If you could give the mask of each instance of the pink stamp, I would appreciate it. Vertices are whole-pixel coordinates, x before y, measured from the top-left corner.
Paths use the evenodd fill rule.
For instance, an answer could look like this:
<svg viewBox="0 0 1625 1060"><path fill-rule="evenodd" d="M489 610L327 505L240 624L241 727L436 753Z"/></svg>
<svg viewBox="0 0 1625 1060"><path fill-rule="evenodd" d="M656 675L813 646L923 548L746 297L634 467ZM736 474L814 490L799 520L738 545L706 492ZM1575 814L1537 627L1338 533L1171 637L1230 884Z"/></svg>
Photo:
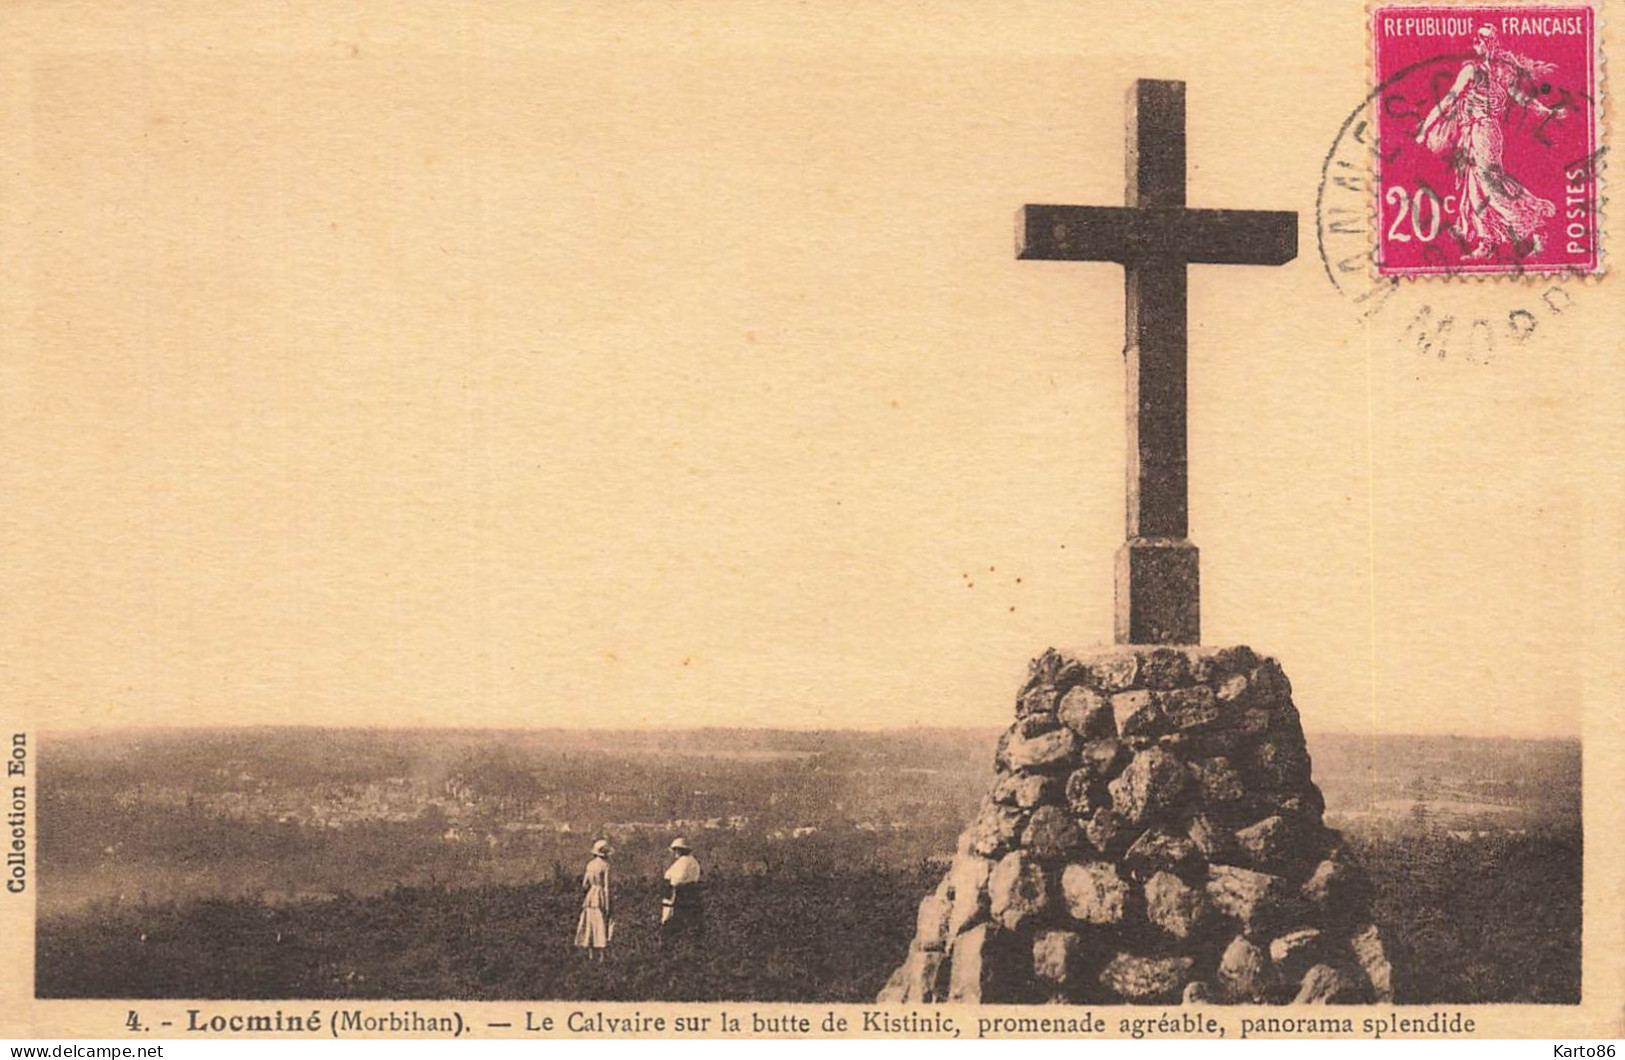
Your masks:
<svg viewBox="0 0 1625 1060"><path fill-rule="evenodd" d="M1383 6L1373 11L1372 37L1375 61L1377 272L1386 276L1600 272L1595 14L1590 6L1513 6Z"/></svg>

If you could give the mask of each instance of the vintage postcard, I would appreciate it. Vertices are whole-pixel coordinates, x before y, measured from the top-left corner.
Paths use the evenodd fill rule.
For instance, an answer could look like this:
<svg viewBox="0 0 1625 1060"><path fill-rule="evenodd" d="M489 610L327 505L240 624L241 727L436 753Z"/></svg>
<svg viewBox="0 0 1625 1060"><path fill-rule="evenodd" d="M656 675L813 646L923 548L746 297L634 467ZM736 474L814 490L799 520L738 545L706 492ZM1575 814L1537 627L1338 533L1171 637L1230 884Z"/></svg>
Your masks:
<svg viewBox="0 0 1625 1060"><path fill-rule="evenodd" d="M1548 1038L1578 1049L1625 1033L1620 691L1625 674L1625 302L1611 273L1610 4L1221 2L960 4L136 3L65 6L27 0L0 8L0 478L5 499L0 688L8 841L0 906L0 1036L17 1039L822 1037Z"/></svg>

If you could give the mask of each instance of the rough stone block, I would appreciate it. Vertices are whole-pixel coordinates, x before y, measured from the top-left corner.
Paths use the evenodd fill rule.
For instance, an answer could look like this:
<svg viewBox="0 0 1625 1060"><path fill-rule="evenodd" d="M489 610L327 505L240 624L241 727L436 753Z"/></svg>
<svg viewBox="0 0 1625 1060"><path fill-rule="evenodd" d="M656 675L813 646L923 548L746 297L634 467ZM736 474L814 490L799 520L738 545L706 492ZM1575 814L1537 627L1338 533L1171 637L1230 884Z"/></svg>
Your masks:
<svg viewBox="0 0 1625 1060"><path fill-rule="evenodd" d="M1205 890L1215 910L1236 920L1247 935L1256 934L1273 927L1283 910L1284 881L1276 876L1230 865L1210 865Z"/></svg>
<svg viewBox="0 0 1625 1060"><path fill-rule="evenodd" d="M1356 961L1370 984L1373 1000L1386 1003L1392 1002L1394 995L1392 966L1388 959L1379 929L1373 923L1358 932L1350 939L1350 948Z"/></svg>
<svg viewBox="0 0 1625 1060"><path fill-rule="evenodd" d="M1119 874L1115 866L1106 862L1086 862L1068 865L1061 875L1061 890L1069 914L1076 920L1099 925L1117 924L1123 920L1130 892L1129 885Z"/></svg>
<svg viewBox="0 0 1625 1060"><path fill-rule="evenodd" d="M1067 812L1056 806L1043 806L1035 810L1022 837L1021 845L1030 855L1043 860L1060 860L1071 854L1084 844L1085 837L1073 819Z"/></svg>
<svg viewBox="0 0 1625 1060"><path fill-rule="evenodd" d="M1057 711L1060 721L1075 732L1085 741L1099 739L1115 739L1117 733L1115 717L1110 699L1096 691L1080 686L1069 691L1061 701Z"/></svg>
<svg viewBox="0 0 1625 1060"><path fill-rule="evenodd" d="M935 1003L945 1000L948 964L942 952L926 951L914 945L910 950L903 964L894 972L877 999L882 1004Z"/></svg>
<svg viewBox="0 0 1625 1060"><path fill-rule="evenodd" d="M949 924L952 905L950 901L932 894L922 900L918 908L915 941L923 950L942 950L950 938Z"/></svg>
<svg viewBox="0 0 1625 1060"><path fill-rule="evenodd" d="M1251 687L1244 673L1231 673L1216 680L1216 700L1227 707L1232 707L1238 704L1244 703Z"/></svg>
<svg viewBox="0 0 1625 1060"><path fill-rule="evenodd" d="M1177 738L1181 752L1191 758L1220 756L1229 758L1233 767L1244 758L1249 760L1257 742L1257 738L1235 729L1220 727L1195 733L1185 733L1169 738L1171 743ZM1228 717L1223 724L1229 727L1235 720Z"/></svg>
<svg viewBox="0 0 1625 1060"><path fill-rule="evenodd" d="M1301 830L1281 815L1273 815L1235 832L1236 843L1246 855L1251 866L1263 871L1281 874L1293 865L1308 861L1306 854L1312 856Z"/></svg>
<svg viewBox="0 0 1625 1060"><path fill-rule="evenodd" d="M1225 714L1212 689L1204 685L1161 692L1157 698L1159 708L1168 728L1174 731L1191 731L1212 727L1219 723Z"/></svg>
<svg viewBox="0 0 1625 1060"><path fill-rule="evenodd" d="M1213 658L1216 668L1225 673L1250 673L1262 661L1251 648L1243 645L1221 648L1214 652Z"/></svg>
<svg viewBox="0 0 1625 1060"><path fill-rule="evenodd" d="M1105 806L1104 782L1096 780L1088 769L1078 769L1068 777L1065 790L1065 798L1069 811L1080 819L1086 820L1097 810Z"/></svg>
<svg viewBox="0 0 1625 1060"><path fill-rule="evenodd" d="M1104 807L1097 809L1084 825L1085 838L1104 857L1114 858L1128 846L1138 833L1126 825L1120 815L1110 808Z"/></svg>
<svg viewBox="0 0 1625 1060"><path fill-rule="evenodd" d="M1190 682L1191 678L1189 657L1186 652L1170 648L1157 648L1142 654L1140 661L1139 681L1146 688L1154 690L1167 690L1177 688Z"/></svg>
<svg viewBox="0 0 1625 1060"><path fill-rule="evenodd" d="M990 911L995 920L1008 929L1016 930L1030 921L1041 919L1049 910L1051 899L1049 872L1026 851L1014 851L1001 859L990 875L989 884Z"/></svg>
<svg viewBox="0 0 1625 1060"><path fill-rule="evenodd" d="M1268 966L1263 950L1244 936L1238 935L1230 943L1221 957L1217 975L1225 997L1230 1002L1257 1002L1263 999L1266 991Z"/></svg>
<svg viewBox="0 0 1625 1060"><path fill-rule="evenodd" d="M1022 717L1016 722L1018 736L1029 740L1060 728L1061 723L1056 714L1052 712L1033 712Z"/></svg>
<svg viewBox="0 0 1625 1060"><path fill-rule="evenodd" d="M1290 681L1276 660L1263 657L1249 673L1249 681L1258 696L1263 699L1285 701L1291 699L1292 687Z"/></svg>
<svg viewBox="0 0 1625 1060"><path fill-rule="evenodd" d="M1259 743L1252 766L1256 786L1285 790L1295 790L1310 783L1311 764L1306 749L1301 745L1301 737L1296 743L1283 739L1272 739Z"/></svg>
<svg viewBox="0 0 1625 1060"><path fill-rule="evenodd" d="M1139 665L1139 653L1126 650L1103 653L1093 661L1090 668L1096 690L1108 695L1136 687Z"/></svg>
<svg viewBox="0 0 1625 1060"><path fill-rule="evenodd" d="M1124 770L1109 786L1113 809L1132 825L1148 824L1176 803L1185 788L1187 777L1183 764L1175 756L1159 748L1148 748L1137 753Z"/></svg>
<svg viewBox="0 0 1625 1060"><path fill-rule="evenodd" d="M1126 746L1115 739L1101 739L1084 743L1079 752L1079 770L1086 771L1095 779L1108 780L1116 776L1131 758L1132 754Z"/></svg>
<svg viewBox="0 0 1625 1060"><path fill-rule="evenodd" d="M1132 1003L1148 1003L1171 1002L1179 998L1185 984L1189 979L1194 960L1189 957L1147 957L1119 952L1100 974L1100 982L1117 997Z"/></svg>
<svg viewBox="0 0 1625 1060"><path fill-rule="evenodd" d="M1364 922L1369 914L1373 891L1366 873L1344 861L1340 852L1334 851L1315 867L1301 889L1301 894L1318 922L1334 929L1343 928Z"/></svg>
<svg viewBox="0 0 1625 1060"><path fill-rule="evenodd" d="M1132 879L1145 880L1160 872L1171 872L1183 876L1202 868L1202 860L1194 842L1186 836L1152 828L1144 833L1130 845L1122 860Z"/></svg>
<svg viewBox="0 0 1625 1060"><path fill-rule="evenodd" d="M1027 809L1055 801L1063 794L1063 786L1060 779L1051 775L1027 773L1011 773L1002 777L996 782L992 797L998 803Z"/></svg>
<svg viewBox="0 0 1625 1060"><path fill-rule="evenodd" d="M1033 945L1033 969L1036 977L1057 986L1069 986L1073 981L1083 953L1083 941L1077 933L1063 930L1042 931L1035 937Z"/></svg>
<svg viewBox="0 0 1625 1060"><path fill-rule="evenodd" d="M1363 983L1347 970L1337 966L1325 964L1316 964L1308 970L1296 995L1292 1000L1292 1004L1358 1004L1367 1000Z"/></svg>
<svg viewBox="0 0 1625 1060"><path fill-rule="evenodd" d="M891 974L877 995L876 1000L878 1004L900 1004L906 1001L908 966L908 959L904 963L899 965Z"/></svg>
<svg viewBox="0 0 1625 1060"><path fill-rule="evenodd" d="M1087 662L1068 655L1059 654L1059 661L1055 668L1051 683L1063 694L1078 685L1087 683L1090 679L1090 672Z"/></svg>
<svg viewBox="0 0 1625 1060"><path fill-rule="evenodd" d="M1018 734L1014 725L1001 734L996 743L994 758L994 766L997 773L1002 774L1009 771L1008 756L1009 745Z"/></svg>
<svg viewBox="0 0 1625 1060"><path fill-rule="evenodd" d="M1116 729L1123 737L1140 736L1154 737L1164 731L1165 725L1156 696L1146 689L1116 693L1110 698Z"/></svg>
<svg viewBox="0 0 1625 1060"><path fill-rule="evenodd" d="M1270 733L1275 721L1276 713L1272 706L1250 706L1230 715L1227 728L1250 736L1259 741Z"/></svg>
<svg viewBox="0 0 1625 1060"><path fill-rule="evenodd" d="M1232 766L1228 758L1224 756L1193 758L1189 763L1189 770L1199 793L1202 805L1214 807L1226 806L1240 801L1245 794L1241 776Z"/></svg>
<svg viewBox="0 0 1625 1060"><path fill-rule="evenodd" d="M1079 768L1069 776L1066 789L1066 798L1072 812L1080 818L1086 818L1108 804L1107 785L1130 759L1132 753L1121 743L1114 739L1089 741L1079 751Z"/></svg>
<svg viewBox="0 0 1625 1060"><path fill-rule="evenodd" d="M1282 814L1318 828L1322 824L1325 805L1323 795L1314 783L1307 783L1294 794L1285 795L1278 800L1277 807Z"/></svg>
<svg viewBox="0 0 1625 1060"><path fill-rule="evenodd" d="M977 818L969 829L961 836L960 843L962 852L988 858L997 858L1015 846L1026 819L1026 813L1017 807L1002 805L988 799L983 802Z"/></svg>
<svg viewBox="0 0 1625 1060"><path fill-rule="evenodd" d="M946 987L946 1001L961 1003L1008 1003L1020 999L1030 974L1031 962L1030 943L1023 936L1004 930L994 923L984 923L957 937L951 953L951 970Z"/></svg>
<svg viewBox="0 0 1625 1060"><path fill-rule="evenodd" d="M962 854L955 857L945 878L949 881L952 903L948 926L949 935L956 935L984 919L989 913L988 883L994 863L986 858Z"/></svg>
<svg viewBox="0 0 1625 1060"><path fill-rule="evenodd" d="M1300 983L1309 968L1316 964L1324 949L1322 933L1318 928L1309 927L1291 931L1277 937L1270 943L1268 952L1273 966L1280 977L1294 984Z"/></svg>
<svg viewBox="0 0 1625 1060"><path fill-rule="evenodd" d="M1215 653L1211 648L1198 647L1186 648L1190 679L1195 684L1210 684L1221 675L1215 661Z"/></svg>
<svg viewBox="0 0 1625 1060"><path fill-rule="evenodd" d="M1202 890L1190 886L1177 876L1169 872L1158 872L1149 879L1145 886L1146 914L1149 921L1176 938L1189 939L1200 926L1207 912L1206 898Z"/></svg>
<svg viewBox="0 0 1625 1060"><path fill-rule="evenodd" d="M953 948L947 998L950 1003L982 1003L985 981L991 962L987 961L988 937L994 929L993 925L984 923L958 936Z"/></svg>
<svg viewBox="0 0 1625 1060"><path fill-rule="evenodd" d="M1053 713L1059 700L1058 690L1052 684L1037 684L1028 686L1018 697L1016 711L1017 718L1022 718L1037 713Z"/></svg>
<svg viewBox="0 0 1625 1060"><path fill-rule="evenodd" d="M1085 662L1051 647L1029 663L1029 678L1024 691L1041 686L1046 686L1063 692L1070 687L1087 679L1088 671Z"/></svg>
<svg viewBox="0 0 1625 1060"><path fill-rule="evenodd" d="M1005 759L1011 771L1031 771L1038 772L1068 769L1075 764L1078 747L1078 739L1075 733L1063 726L1031 738L1016 737L1011 740L1006 750Z"/></svg>
<svg viewBox="0 0 1625 1060"><path fill-rule="evenodd" d="M1191 820L1187 833L1201 855L1211 863L1233 863L1239 852L1232 833L1206 814L1197 814Z"/></svg>

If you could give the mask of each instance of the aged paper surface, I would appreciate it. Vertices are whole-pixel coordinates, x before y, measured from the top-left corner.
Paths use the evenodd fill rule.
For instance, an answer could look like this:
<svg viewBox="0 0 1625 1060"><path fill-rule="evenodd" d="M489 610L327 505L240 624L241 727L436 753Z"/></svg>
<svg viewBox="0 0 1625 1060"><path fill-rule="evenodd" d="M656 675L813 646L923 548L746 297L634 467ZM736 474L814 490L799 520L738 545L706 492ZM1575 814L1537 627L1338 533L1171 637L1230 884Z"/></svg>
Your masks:
<svg viewBox="0 0 1625 1060"><path fill-rule="evenodd" d="M8 4L0 14L0 258L4 709L14 890L0 896L0 1036L46 1036L1027 1033L1033 1013L1077 1019L1079 1034L1268 1034L1271 1019L1349 1019L1350 1030L1582 1039L1621 1034L1620 734L1623 326L1616 276L1373 279L1368 173L1372 48L1364 5L1178 2L1129 9L1111 4ZM1190 532L1202 551L1202 643L1266 650L1288 672L1326 812L1366 863L1397 980L1394 1002L1308 1008L1165 1001L1146 1006L875 1005L983 792L1029 658L1113 636L1113 556L1123 540L1123 268L1016 260L1010 218L1025 203L1123 205L1125 95L1138 77L1185 82L1189 205L1298 213L1298 256L1282 267L1191 265L1188 276ZM660 932L670 841L682 836L707 874L703 942ZM590 844L614 847L604 963L575 948ZM1616 50L1606 5L1596 9L1600 58Z"/></svg>

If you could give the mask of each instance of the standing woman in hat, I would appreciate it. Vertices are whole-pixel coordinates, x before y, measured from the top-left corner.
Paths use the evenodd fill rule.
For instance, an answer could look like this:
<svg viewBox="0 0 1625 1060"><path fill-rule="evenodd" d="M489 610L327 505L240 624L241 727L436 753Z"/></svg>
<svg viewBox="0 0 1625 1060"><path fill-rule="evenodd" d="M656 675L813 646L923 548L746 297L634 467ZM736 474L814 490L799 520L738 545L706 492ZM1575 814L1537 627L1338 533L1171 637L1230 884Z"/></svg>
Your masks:
<svg viewBox="0 0 1625 1060"><path fill-rule="evenodd" d="M585 950L588 959L604 959L613 928L609 861L612 851L606 839L596 840L591 849L592 857L585 870L583 878L584 897L575 937L575 945Z"/></svg>
<svg viewBox="0 0 1625 1060"><path fill-rule="evenodd" d="M662 939L690 935L704 935L704 913L700 887L701 871L686 839L680 837L673 840L670 845L674 860L664 875L668 890L663 901L661 931Z"/></svg>

